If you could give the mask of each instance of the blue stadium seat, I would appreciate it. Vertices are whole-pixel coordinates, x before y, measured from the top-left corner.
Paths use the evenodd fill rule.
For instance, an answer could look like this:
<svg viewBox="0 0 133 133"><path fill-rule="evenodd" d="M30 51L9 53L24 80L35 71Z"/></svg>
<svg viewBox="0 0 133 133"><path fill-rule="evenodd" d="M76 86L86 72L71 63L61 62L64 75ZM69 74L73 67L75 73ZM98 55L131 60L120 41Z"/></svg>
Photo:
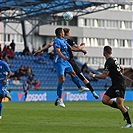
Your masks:
<svg viewBox="0 0 133 133"><path fill-rule="evenodd" d="M49 55L46 53L48 52L44 53L45 60L46 62L46 64L40 64L33 61L38 59L38 57L36 56L25 56L18 52L16 52L15 55L16 58L14 59L10 59L10 63L12 66L11 70L14 72L15 71L19 69L20 65L31 66L33 73L35 74L34 79L40 79L40 81L41 87L45 89L46 88L54 88L56 89L58 82L57 74L56 73L53 69L53 61L49 59ZM70 76L68 75L66 75L64 86L65 89L73 88L77 89L77 87L72 81ZM99 87L103 88L105 85L105 81L103 80L99 80L97 81L92 81L90 82L93 87ZM10 88L15 88L15 85L12 85L12 83L10 83ZM26 80L27 78L28 77L23 77L22 80L22 82ZM80 80L81 85L84 85L84 83Z"/></svg>

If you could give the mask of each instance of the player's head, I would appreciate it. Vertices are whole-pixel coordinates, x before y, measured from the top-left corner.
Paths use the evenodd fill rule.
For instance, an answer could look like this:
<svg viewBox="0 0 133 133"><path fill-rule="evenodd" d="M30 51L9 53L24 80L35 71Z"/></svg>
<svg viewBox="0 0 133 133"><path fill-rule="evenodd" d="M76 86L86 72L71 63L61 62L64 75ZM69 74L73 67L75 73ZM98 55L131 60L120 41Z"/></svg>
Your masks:
<svg viewBox="0 0 133 133"><path fill-rule="evenodd" d="M64 33L63 28L57 28L55 31L56 36L59 37L64 37Z"/></svg>
<svg viewBox="0 0 133 133"><path fill-rule="evenodd" d="M112 53L112 48L109 46L105 46L103 50L103 55L106 57L111 55Z"/></svg>
<svg viewBox="0 0 133 133"><path fill-rule="evenodd" d="M63 28L65 36L68 36L69 38L70 34L70 29L68 28Z"/></svg>

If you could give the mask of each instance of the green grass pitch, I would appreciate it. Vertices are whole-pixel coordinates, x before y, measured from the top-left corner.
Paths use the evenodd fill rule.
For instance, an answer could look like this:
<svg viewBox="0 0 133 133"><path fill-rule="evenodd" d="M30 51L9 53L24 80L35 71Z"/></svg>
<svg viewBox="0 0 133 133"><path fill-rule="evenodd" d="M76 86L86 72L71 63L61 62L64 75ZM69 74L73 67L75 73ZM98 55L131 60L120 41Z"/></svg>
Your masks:
<svg viewBox="0 0 133 133"><path fill-rule="evenodd" d="M122 129L121 126L125 125L126 122L124 121L121 113L119 110L111 108L102 104L101 102L65 102L66 106L66 108L62 108L58 106L54 106L54 102L10 102L6 103L3 103L3 111L2 118L0 121L0 133L133 133L133 128L126 129ZM133 122L133 102L129 101L124 103L130 107L130 111L129 112L132 120Z"/></svg>

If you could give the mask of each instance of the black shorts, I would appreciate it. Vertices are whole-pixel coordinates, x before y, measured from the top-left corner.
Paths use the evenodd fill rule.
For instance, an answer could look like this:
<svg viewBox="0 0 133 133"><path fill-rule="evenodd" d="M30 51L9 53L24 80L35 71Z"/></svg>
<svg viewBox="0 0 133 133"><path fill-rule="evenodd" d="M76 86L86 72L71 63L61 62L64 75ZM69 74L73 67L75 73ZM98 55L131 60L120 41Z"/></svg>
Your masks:
<svg viewBox="0 0 133 133"><path fill-rule="evenodd" d="M109 87L110 88L106 91L105 95L110 96L108 97L113 98L120 97L124 99L125 92L126 86L124 85L117 85L113 86Z"/></svg>
<svg viewBox="0 0 133 133"><path fill-rule="evenodd" d="M76 74L77 75L81 73L81 70L80 69L73 58L67 61L69 61L69 62L72 66Z"/></svg>

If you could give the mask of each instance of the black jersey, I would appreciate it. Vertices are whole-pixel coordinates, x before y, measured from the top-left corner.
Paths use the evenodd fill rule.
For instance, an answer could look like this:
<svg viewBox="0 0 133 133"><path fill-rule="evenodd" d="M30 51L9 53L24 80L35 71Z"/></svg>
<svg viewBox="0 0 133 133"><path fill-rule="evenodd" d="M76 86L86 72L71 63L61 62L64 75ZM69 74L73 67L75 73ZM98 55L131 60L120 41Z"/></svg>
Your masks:
<svg viewBox="0 0 133 133"><path fill-rule="evenodd" d="M66 39L68 44L71 46L74 46L75 44L72 39ZM68 51L70 56L70 59L74 57L72 51L70 47L68 47Z"/></svg>
<svg viewBox="0 0 133 133"><path fill-rule="evenodd" d="M109 73L110 78L111 78L113 86L114 85L125 85L125 80L122 73L120 68L120 64L118 63L116 58L111 57L109 58L108 58L105 64L104 71L108 71Z"/></svg>

